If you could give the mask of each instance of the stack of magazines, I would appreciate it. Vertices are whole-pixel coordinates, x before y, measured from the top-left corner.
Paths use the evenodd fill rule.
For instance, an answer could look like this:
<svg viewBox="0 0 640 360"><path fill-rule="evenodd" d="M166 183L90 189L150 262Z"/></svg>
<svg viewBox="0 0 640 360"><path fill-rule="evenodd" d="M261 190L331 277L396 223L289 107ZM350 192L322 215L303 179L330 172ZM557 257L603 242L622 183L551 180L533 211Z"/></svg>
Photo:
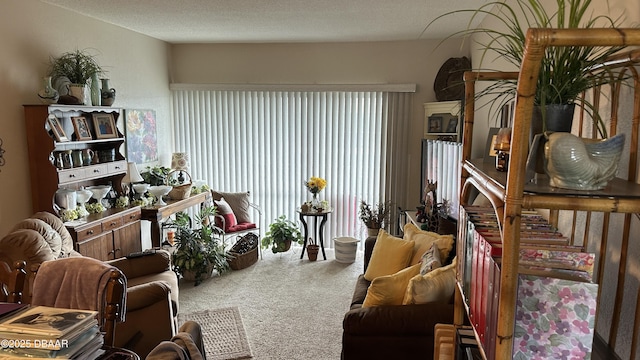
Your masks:
<svg viewBox="0 0 640 360"><path fill-rule="evenodd" d="M41 306L33 306L1 303L0 308L0 360L25 358L38 359L94 359L98 357L104 352L103 348L104 340L103 335L100 331L96 317L97 311L56 308Z"/></svg>

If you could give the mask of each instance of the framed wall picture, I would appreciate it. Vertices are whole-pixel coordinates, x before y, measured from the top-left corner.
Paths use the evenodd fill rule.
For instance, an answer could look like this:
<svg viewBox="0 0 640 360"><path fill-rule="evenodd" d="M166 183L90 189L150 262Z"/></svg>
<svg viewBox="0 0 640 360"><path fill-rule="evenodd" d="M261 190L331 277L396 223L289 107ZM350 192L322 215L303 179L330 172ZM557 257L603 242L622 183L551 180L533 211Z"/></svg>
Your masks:
<svg viewBox="0 0 640 360"><path fill-rule="evenodd" d="M113 115L108 113L104 114L103 113L99 114L93 114L93 120L97 139L113 138L117 137L117 131Z"/></svg>
<svg viewBox="0 0 640 360"><path fill-rule="evenodd" d="M125 112L125 129L126 141L127 159L138 164L153 162L158 160L157 130L156 125L156 111L149 109L127 109Z"/></svg>
<svg viewBox="0 0 640 360"><path fill-rule="evenodd" d="M84 140L92 140L92 136L87 120L84 116L79 116L75 117L71 117L71 119L74 129L76 135L76 139L81 141Z"/></svg>
<svg viewBox="0 0 640 360"><path fill-rule="evenodd" d="M47 119L48 125L56 140L56 141L60 142L64 142L69 141L69 139L66 135L62 126L58 118L51 114Z"/></svg>

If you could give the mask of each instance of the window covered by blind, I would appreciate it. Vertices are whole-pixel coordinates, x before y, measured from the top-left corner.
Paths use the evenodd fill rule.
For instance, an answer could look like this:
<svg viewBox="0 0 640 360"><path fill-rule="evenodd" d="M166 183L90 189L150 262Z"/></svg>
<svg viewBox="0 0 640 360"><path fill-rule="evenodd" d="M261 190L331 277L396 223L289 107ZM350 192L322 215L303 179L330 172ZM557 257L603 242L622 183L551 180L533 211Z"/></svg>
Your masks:
<svg viewBox="0 0 640 360"><path fill-rule="evenodd" d="M281 215L298 222L296 209L312 197L302 182L313 176L325 178L329 184L319 195L320 200L327 200L334 209L325 228L325 247L333 246L330 239L339 236L366 238L364 226L357 217L359 200L365 199L369 202L392 200L386 176L391 169L397 170L390 155L390 146L398 148L397 134L404 136L405 123L394 124L399 112L406 118L409 111L409 98L398 101L398 96L383 92L317 91L285 91L205 90L173 89L173 109L175 149L190 153L192 178L205 180L213 189L229 192L250 190L253 201L261 206L263 212L262 227L264 232L273 219Z"/></svg>

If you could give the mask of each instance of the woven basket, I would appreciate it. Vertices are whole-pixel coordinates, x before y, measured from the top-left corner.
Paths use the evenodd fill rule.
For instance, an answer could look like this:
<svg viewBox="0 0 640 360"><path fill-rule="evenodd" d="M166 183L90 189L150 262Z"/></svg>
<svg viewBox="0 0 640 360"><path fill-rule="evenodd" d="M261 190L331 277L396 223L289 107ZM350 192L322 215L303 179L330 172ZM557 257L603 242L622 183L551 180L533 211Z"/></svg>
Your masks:
<svg viewBox="0 0 640 360"><path fill-rule="evenodd" d="M188 182L180 185L174 185L172 190L168 193L169 198L173 200L180 200L188 198L190 196L192 187L192 180L190 174L186 171L181 171L188 176ZM172 175L181 172L179 171L173 170L168 174L167 178L172 178Z"/></svg>
<svg viewBox="0 0 640 360"><path fill-rule="evenodd" d="M257 262L258 258L258 236L253 233L248 233L240 238L232 247L229 252L231 258L227 260L232 270L240 270L248 267L252 265ZM238 250L244 246L248 246L250 250L242 254L238 254Z"/></svg>

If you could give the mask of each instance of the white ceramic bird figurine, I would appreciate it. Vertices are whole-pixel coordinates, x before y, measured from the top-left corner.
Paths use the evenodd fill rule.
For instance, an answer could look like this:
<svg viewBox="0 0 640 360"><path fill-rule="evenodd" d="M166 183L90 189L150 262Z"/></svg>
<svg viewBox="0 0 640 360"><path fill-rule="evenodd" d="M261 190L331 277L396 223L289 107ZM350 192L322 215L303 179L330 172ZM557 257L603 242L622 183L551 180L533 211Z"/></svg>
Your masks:
<svg viewBox="0 0 640 360"><path fill-rule="evenodd" d="M603 189L616 174L620 157L624 146L625 138L624 134L618 134L605 140L584 139L570 133L559 132L549 133L545 147L545 169L550 178L550 185L555 187L579 190L594 190Z"/></svg>

